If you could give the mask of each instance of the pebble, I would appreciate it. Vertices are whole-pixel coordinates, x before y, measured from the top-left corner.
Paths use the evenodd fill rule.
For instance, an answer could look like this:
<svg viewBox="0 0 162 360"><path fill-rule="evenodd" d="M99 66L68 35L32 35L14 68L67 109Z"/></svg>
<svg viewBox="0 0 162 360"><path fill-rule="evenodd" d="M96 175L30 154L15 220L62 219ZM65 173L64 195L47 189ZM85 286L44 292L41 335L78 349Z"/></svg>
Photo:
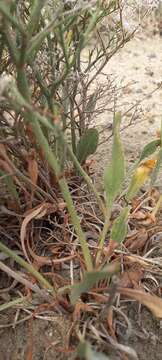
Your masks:
<svg viewBox="0 0 162 360"><path fill-rule="evenodd" d="M148 55L148 58L151 59L155 59L157 57L155 53L152 53Z"/></svg>

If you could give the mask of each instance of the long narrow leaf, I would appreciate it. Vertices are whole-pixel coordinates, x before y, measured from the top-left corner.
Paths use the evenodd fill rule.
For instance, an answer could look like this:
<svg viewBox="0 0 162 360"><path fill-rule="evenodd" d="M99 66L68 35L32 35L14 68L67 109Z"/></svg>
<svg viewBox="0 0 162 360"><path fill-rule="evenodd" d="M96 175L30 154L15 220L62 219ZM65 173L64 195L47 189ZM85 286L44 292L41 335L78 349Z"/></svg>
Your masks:
<svg viewBox="0 0 162 360"><path fill-rule="evenodd" d="M118 271L118 265L116 264L112 264L108 266L101 271L93 271L85 273L83 281L79 283L72 286L71 288L71 292L70 299L72 304L75 304L77 300L80 296L81 294L86 292L90 290L97 282L101 280L108 279L113 274Z"/></svg>
<svg viewBox="0 0 162 360"><path fill-rule="evenodd" d="M127 233L127 221L130 209L131 208L127 207L123 209L121 213L116 219L113 224L110 237L111 239L112 240L118 243L122 243L124 240Z"/></svg>
<svg viewBox="0 0 162 360"><path fill-rule="evenodd" d="M104 173L104 184L106 195L107 204L110 209L111 209L112 205L113 202L119 193L120 191L125 178L125 163L123 146L120 138L120 134L121 114L117 113L114 118L114 135L112 151L112 157L110 165L107 166Z"/></svg>
<svg viewBox="0 0 162 360"><path fill-rule="evenodd" d="M161 140L159 139L155 139L157 140L154 140L149 143L144 147L142 152L140 156L139 162L140 162L154 153L160 145L161 144Z"/></svg>
<svg viewBox="0 0 162 360"><path fill-rule="evenodd" d="M97 130L93 128L94 129L88 129L85 133L80 139L79 144L78 142L76 154L78 161L82 164L86 161L87 157L95 152L97 148L98 143L99 135Z"/></svg>

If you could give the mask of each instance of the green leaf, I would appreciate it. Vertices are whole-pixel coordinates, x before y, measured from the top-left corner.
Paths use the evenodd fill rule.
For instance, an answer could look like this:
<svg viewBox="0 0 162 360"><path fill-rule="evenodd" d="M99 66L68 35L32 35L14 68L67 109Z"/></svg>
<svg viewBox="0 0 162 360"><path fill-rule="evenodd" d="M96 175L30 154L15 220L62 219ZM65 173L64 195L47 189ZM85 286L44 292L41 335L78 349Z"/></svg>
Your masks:
<svg viewBox="0 0 162 360"><path fill-rule="evenodd" d="M78 346L77 353L80 359L89 360L109 360L109 357L99 352L94 351L91 346L91 344L87 341L81 341Z"/></svg>
<svg viewBox="0 0 162 360"><path fill-rule="evenodd" d="M160 170L162 163L162 148L160 148L159 152L158 152L156 165L152 173L151 178L151 186L154 184L157 179L158 174Z"/></svg>
<svg viewBox="0 0 162 360"><path fill-rule="evenodd" d="M72 304L75 304L77 300L80 296L81 294L86 292L90 290L98 281L110 278L118 269L118 265L116 264L110 264L101 271L92 271L85 273L84 277L82 282L79 283L72 286L71 289L70 299Z"/></svg>
<svg viewBox="0 0 162 360"><path fill-rule="evenodd" d="M144 159L151 155L156 151L158 146L160 146L161 142L161 140L159 139L155 140L154 140L147 144L144 148L140 156L139 162L140 162Z"/></svg>
<svg viewBox="0 0 162 360"><path fill-rule="evenodd" d="M1 170L0 171L0 179L1 181L1 177L5 184L8 189L9 192L12 197L18 202L19 202L19 197L16 187L12 178L12 176Z"/></svg>
<svg viewBox="0 0 162 360"><path fill-rule="evenodd" d="M130 209L130 207L125 207L121 212L121 213L116 219L113 224L110 237L112 240L118 243L122 243L124 240L126 236L127 232L127 220L129 215Z"/></svg>
<svg viewBox="0 0 162 360"><path fill-rule="evenodd" d="M96 150L98 145L99 135L97 130L95 129L87 129L83 136L80 139L77 145L76 154L78 160L81 164L85 163L86 160L89 155L93 154Z"/></svg>
<svg viewBox="0 0 162 360"><path fill-rule="evenodd" d="M107 204L110 209L111 209L113 202L117 196L120 192L123 183L125 178L125 166L124 151L120 136L120 135L121 114L117 113L114 118L114 133L112 151L112 157L111 162L106 168L104 172L104 184L106 195Z"/></svg>

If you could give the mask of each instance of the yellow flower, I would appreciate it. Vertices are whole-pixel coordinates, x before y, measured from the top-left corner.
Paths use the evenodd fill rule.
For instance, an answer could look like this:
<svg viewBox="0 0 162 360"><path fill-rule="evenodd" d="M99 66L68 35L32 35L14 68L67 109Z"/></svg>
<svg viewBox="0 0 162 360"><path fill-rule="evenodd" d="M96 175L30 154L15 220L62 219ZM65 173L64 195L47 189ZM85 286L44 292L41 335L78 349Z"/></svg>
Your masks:
<svg viewBox="0 0 162 360"><path fill-rule="evenodd" d="M157 160L153 159L149 159L151 160L146 160L146 161L141 163L140 165L136 170L133 176L129 186L128 190L126 194L126 198L128 201L132 199L140 188L146 182L150 175L156 164Z"/></svg>

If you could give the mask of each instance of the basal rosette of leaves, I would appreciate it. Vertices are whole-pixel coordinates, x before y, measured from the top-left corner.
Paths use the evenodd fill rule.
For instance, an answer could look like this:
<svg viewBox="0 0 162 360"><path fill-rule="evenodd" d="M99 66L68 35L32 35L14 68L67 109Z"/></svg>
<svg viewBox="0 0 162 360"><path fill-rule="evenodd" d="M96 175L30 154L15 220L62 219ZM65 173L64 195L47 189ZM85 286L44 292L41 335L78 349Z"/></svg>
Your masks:
<svg viewBox="0 0 162 360"><path fill-rule="evenodd" d="M53 301L68 308L70 301L74 307L84 293L88 296L91 290L105 281L111 289L113 275L120 271L120 263L111 262L112 250L121 248L126 237L131 210L132 201L146 181L152 177L156 180L161 164L161 137L146 146L137 162L127 190L125 186L127 177L125 151L120 134L122 114L117 112L112 116L113 126L113 141L110 161L105 168L102 181L105 193L101 196L90 177L87 162L97 149L99 136L98 131L93 125L93 119L98 115L97 106L102 91L91 90L96 79L112 56L132 38L133 33L124 29L124 12L119 1L54 1L33 0L16 2L10 1L0 2L0 37L1 41L0 54L0 114L0 179L3 184L0 211L5 215L18 219L19 237L12 245L6 241L0 240L1 259L0 270L49 303ZM75 176L85 183L94 197L102 218L95 246L89 246L84 228L85 224L79 213L79 207L75 198L78 189L73 189L70 182ZM55 222L59 216L58 229L63 228L65 237L64 246L68 245L69 253L57 253L57 248L50 247L51 257L43 252L35 255L35 245L39 243L38 232L33 236L32 222L45 218L49 220L51 213ZM73 264L73 259L79 264L81 275L78 285L72 270L65 286L59 286L56 275L56 284L39 270L44 266L52 266L52 271L63 262ZM161 300L153 297L142 296L138 291L134 297L152 310L157 317L161 316ZM89 344L83 341L82 353L89 359L96 355ZM122 207L117 217L112 221L113 205L122 197ZM12 259L20 269L26 269L26 278L22 270L18 272L5 263L6 258ZM106 20L106 39L102 38L100 25ZM1 310L21 302L17 297L11 304L2 304ZM86 63L82 53L88 46L88 55ZM114 286L114 293L122 291L119 286ZM98 36L98 43L93 41L94 34ZM160 201L155 210L154 215L160 205ZM66 238L67 230L71 237ZM110 153L110 145L106 149ZM128 295L133 296L130 290ZM100 358L106 357L99 354Z"/></svg>

